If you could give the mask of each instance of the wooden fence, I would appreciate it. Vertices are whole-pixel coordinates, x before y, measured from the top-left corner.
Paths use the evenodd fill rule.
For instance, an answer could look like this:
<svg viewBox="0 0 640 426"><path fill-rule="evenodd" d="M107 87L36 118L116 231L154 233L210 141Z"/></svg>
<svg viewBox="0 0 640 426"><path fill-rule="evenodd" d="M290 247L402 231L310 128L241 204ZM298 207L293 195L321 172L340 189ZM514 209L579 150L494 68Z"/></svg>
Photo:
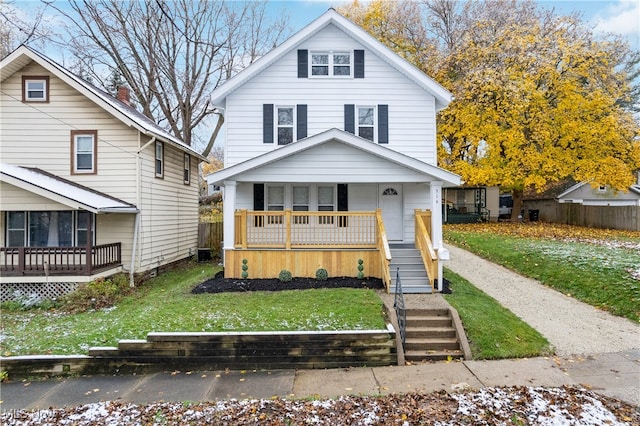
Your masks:
<svg viewBox="0 0 640 426"><path fill-rule="evenodd" d="M217 255L221 253L223 238L224 240L223 229L223 222L200 222L198 230L198 248L211 248L213 255Z"/></svg>
<svg viewBox="0 0 640 426"><path fill-rule="evenodd" d="M640 231L640 206L586 206L579 204L559 203L557 210L557 222L573 225L596 228Z"/></svg>

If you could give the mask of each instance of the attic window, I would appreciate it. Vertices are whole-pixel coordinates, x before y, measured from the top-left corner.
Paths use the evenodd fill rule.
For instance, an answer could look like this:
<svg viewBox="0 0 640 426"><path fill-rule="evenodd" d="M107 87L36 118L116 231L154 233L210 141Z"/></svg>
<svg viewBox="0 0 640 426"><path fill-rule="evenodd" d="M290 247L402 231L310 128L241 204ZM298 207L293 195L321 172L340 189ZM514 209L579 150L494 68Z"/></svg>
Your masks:
<svg viewBox="0 0 640 426"><path fill-rule="evenodd" d="M605 185L600 185L598 188L598 192L606 192L606 188L607 189Z"/></svg>
<svg viewBox="0 0 640 426"><path fill-rule="evenodd" d="M49 76L22 76L23 102L49 102Z"/></svg>
<svg viewBox="0 0 640 426"><path fill-rule="evenodd" d="M311 75L318 77L350 77L352 68L351 53L349 52L311 52Z"/></svg>

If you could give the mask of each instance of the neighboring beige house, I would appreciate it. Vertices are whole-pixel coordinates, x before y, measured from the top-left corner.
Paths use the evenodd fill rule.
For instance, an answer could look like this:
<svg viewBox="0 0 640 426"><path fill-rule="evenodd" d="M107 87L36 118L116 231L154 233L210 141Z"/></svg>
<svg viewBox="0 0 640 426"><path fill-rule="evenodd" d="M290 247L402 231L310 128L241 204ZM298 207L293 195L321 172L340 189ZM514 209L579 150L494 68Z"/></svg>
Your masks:
<svg viewBox="0 0 640 426"><path fill-rule="evenodd" d="M22 45L1 62L0 145L0 280L3 301L15 291L53 296L72 288L78 283L124 271L134 276L193 255L197 248L198 210L198 163L205 158L180 140L162 129L128 104L128 89L121 90L117 99L88 83L43 55Z"/></svg>

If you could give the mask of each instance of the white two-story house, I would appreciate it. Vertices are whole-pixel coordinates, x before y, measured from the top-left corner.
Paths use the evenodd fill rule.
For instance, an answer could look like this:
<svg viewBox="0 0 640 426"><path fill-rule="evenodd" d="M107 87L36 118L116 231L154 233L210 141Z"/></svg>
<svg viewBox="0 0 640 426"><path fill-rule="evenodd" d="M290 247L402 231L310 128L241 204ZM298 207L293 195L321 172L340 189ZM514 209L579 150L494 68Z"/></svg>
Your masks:
<svg viewBox="0 0 640 426"><path fill-rule="evenodd" d="M79 283L121 272L129 273L131 278L195 254L197 247L198 217L198 163L205 158L130 106L127 91L121 90L118 99L97 88L45 56L23 45L0 62L0 228L0 279L3 300L11 297L12 291L53 297L72 289Z"/></svg>
<svg viewBox="0 0 640 426"><path fill-rule="evenodd" d="M416 248L423 278L416 291L429 291L443 282L437 252L442 240L442 188L460 185L459 177L437 166L436 143L436 113L448 105L453 96L440 85L340 14L331 9L317 19L214 91L211 99L226 115L225 168L206 177L208 183L222 186L224 194L224 264L226 277L277 277L281 270L288 270L295 276L314 277L318 268L325 268L331 276L357 276L359 263L363 265L365 276L382 278L389 288L393 287L401 248ZM403 282L408 282L413 266L402 268Z"/></svg>

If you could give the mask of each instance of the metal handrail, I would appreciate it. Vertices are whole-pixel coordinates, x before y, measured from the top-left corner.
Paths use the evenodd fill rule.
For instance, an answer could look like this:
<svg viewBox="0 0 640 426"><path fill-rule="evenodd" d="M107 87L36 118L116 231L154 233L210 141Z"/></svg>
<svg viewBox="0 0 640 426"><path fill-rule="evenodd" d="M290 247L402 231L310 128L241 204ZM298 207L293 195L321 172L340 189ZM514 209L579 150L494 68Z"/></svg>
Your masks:
<svg viewBox="0 0 640 426"><path fill-rule="evenodd" d="M398 266L397 270L395 291L394 300L394 306L395 310L400 334L403 348L405 344L406 334L406 307L400 277L400 271Z"/></svg>

